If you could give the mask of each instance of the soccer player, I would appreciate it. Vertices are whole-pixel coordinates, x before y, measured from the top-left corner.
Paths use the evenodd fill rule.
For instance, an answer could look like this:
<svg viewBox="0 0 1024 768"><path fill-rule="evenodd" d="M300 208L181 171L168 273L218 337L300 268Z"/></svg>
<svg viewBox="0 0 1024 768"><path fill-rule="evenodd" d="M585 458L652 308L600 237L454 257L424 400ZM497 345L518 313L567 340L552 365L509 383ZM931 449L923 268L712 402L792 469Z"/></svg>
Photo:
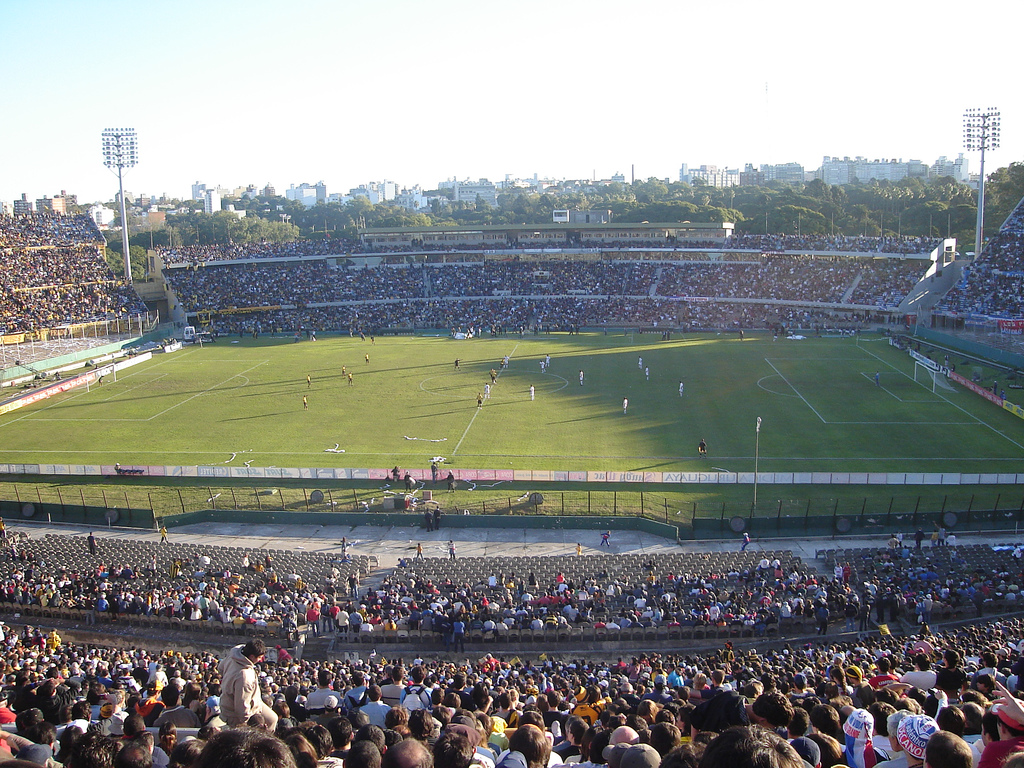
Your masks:
<svg viewBox="0 0 1024 768"><path fill-rule="evenodd" d="M530 397L531 401L535 400L535 389L534 385L531 384L530 388L529 389Z"/></svg>
<svg viewBox="0 0 1024 768"><path fill-rule="evenodd" d="M344 377L347 373L347 371L346 366L343 366L342 369L342 374Z"/></svg>
<svg viewBox="0 0 1024 768"><path fill-rule="evenodd" d="M308 411L308 404L307 397L303 396L302 400L303 406L304 411Z"/></svg>
<svg viewBox="0 0 1024 768"><path fill-rule="evenodd" d="M543 375L546 365L544 360L540 360L542 361L539 361L540 369Z"/></svg>
<svg viewBox="0 0 1024 768"><path fill-rule="evenodd" d="M583 370L581 369L579 372L579 385L582 386L584 385L584 381L585 375Z"/></svg>
<svg viewBox="0 0 1024 768"><path fill-rule="evenodd" d="M638 368L642 370L644 366L643 365L643 360L641 355L639 358L638 356Z"/></svg>
<svg viewBox="0 0 1024 768"><path fill-rule="evenodd" d="M460 364L461 362L460 358L456 358L454 362L454 368L456 371L460 370Z"/></svg>
<svg viewBox="0 0 1024 768"><path fill-rule="evenodd" d="M484 398L485 400L490 398L490 394L491 386L490 384L485 383L484 390Z"/></svg>
<svg viewBox="0 0 1024 768"><path fill-rule="evenodd" d="M311 376L309 375L307 375L307 388L311 388Z"/></svg>
<svg viewBox="0 0 1024 768"><path fill-rule="evenodd" d="M623 414L625 415L627 411L628 405L628 398L623 398L622 406L623 408Z"/></svg>
<svg viewBox="0 0 1024 768"><path fill-rule="evenodd" d="M680 379L678 391L679 392L679 396L682 397L684 393L684 384Z"/></svg>
<svg viewBox="0 0 1024 768"><path fill-rule="evenodd" d="M701 457L706 457L707 453L707 445L705 440L702 437L698 445L698 452Z"/></svg>
<svg viewBox="0 0 1024 768"><path fill-rule="evenodd" d="M551 360L551 356L548 354L545 359L545 367L549 367L550 365Z"/></svg>
<svg viewBox="0 0 1024 768"><path fill-rule="evenodd" d="M876 385L876 387L880 387L880 376L879 372L876 372L874 376L874 381Z"/></svg>
<svg viewBox="0 0 1024 768"><path fill-rule="evenodd" d="M490 371L491 385L496 384L497 373L493 367Z"/></svg>
<svg viewBox="0 0 1024 768"><path fill-rule="evenodd" d="M350 373L348 373L347 376L348 385L351 386L353 385L353 375Z"/></svg>
<svg viewBox="0 0 1024 768"><path fill-rule="evenodd" d="M477 399L477 405L478 409L482 408L483 398L483 397L482 393L478 392Z"/></svg>
<svg viewBox="0 0 1024 768"><path fill-rule="evenodd" d="M365 356L365 360L366 364L369 364L370 361L369 356L367 353Z"/></svg>

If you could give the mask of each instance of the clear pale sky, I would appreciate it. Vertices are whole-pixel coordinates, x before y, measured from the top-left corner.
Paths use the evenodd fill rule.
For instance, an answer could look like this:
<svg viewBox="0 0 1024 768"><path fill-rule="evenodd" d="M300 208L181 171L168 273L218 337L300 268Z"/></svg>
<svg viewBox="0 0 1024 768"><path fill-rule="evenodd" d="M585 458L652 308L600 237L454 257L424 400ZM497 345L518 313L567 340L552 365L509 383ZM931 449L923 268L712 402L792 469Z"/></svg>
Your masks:
<svg viewBox="0 0 1024 768"><path fill-rule="evenodd" d="M105 127L134 127L139 134L140 164L126 175L127 190L188 198L193 181L229 186L273 183L280 194L292 183L325 181L333 193L376 179L431 188L446 178L514 177L605 178L615 174L677 179L680 163L728 166L795 161L816 169L825 155L933 160L961 152L964 108L996 106L1002 113L1002 148L986 155L986 171L1024 159L1024 80L1020 57L1024 5L1018 0L982 0L972 3L867 0L857 3L734 0L730 2L587 0L463 0L354 2L350 0L132 0L0 0L0 200L51 195L65 189L86 202L114 197L117 179L101 164L100 133ZM978 170L978 153L970 154L970 170Z"/></svg>

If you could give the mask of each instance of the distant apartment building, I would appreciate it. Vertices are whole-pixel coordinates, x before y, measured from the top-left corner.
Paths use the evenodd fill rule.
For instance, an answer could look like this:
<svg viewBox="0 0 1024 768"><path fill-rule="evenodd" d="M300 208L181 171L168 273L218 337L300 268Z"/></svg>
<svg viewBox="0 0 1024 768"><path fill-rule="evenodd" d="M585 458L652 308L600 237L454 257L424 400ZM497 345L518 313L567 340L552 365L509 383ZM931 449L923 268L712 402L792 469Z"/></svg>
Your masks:
<svg viewBox="0 0 1024 768"><path fill-rule="evenodd" d="M269 181L263 189L261 194L265 197L272 197L276 196L276 189Z"/></svg>
<svg viewBox="0 0 1024 768"><path fill-rule="evenodd" d="M953 177L957 182L966 183L970 182L970 174L968 168L968 160L961 152L955 160L950 160L945 156L940 156L929 169L928 175L930 179L945 177Z"/></svg>
<svg viewBox="0 0 1024 768"><path fill-rule="evenodd" d="M497 206L497 187L486 179L481 179L476 182L465 181L461 182L455 181L453 188L455 202L476 203L478 199L492 206Z"/></svg>
<svg viewBox="0 0 1024 768"><path fill-rule="evenodd" d="M779 164L762 164L759 169L764 176L765 183L774 181L792 184L802 184L805 180L805 172L804 168L801 164L794 162Z"/></svg>
<svg viewBox="0 0 1024 768"><path fill-rule="evenodd" d="M27 199L27 193L22 193L21 198L13 201L13 213L16 215L32 214L34 211L33 201Z"/></svg>
<svg viewBox="0 0 1024 768"><path fill-rule="evenodd" d="M841 159L837 157L825 157L815 176L828 184L848 184L856 181L867 182L872 180L897 182L907 178L928 178L930 168L919 160L910 160L905 162L901 159L876 159L872 160L859 156L852 159L848 156Z"/></svg>
<svg viewBox="0 0 1024 768"><path fill-rule="evenodd" d="M292 185L284 192L287 199L302 202L305 207L309 208L314 206L320 201L327 202L327 194L326 185L322 182L315 185L311 185L307 183L303 183L298 186Z"/></svg>
<svg viewBox="0 0 1024 768"><path fill-rule="evenodd" d="M763 170L754 167L752 163L746 163L744 169L740 173L740 186L763 186L765 182L765 175Z"/></svg>
<svg viewBox="0 0 1024 768"><path fill-rule="evenodd" d="M393 201L395 205L410 211L418 211L423 210L429 207L429 200L423 193L422 189L418 184L410 189L404 188L396 194Z"/></svg>
<svg viewBox="0 0 1024 768"><path fill-rule="evenodd" d="M221 194L215 189L206 189L202 198L204 206L204 213L210 214L215 213L221 210Z"/></svg>
<svg viewBox="0 0 1024 768"><path fill-rule="evenodd" d="M364 197L371 203L375 205L382 203L394 201L398 194L397 183L386 180L382 182L369 182L358 187L350 189L348 195L338 197L342 203L360 196ZM332 194L331 199L335 198Z"/></svg>
<svg viewBox="0 0 1024 768"><path fill-rule="evenodd" d="M116 217L116 211L97 203L89 207L88 214L99 229L106 229L111 225Z"/></svg>
<svg viewBox="0 0 1024 768"><path fill-rule="evenodd" d="M700 168L689 169L689 184L694 185L700 185L721 188L740 185L740 170L720 168L716 165L701 165Z"/></svg>
<svg viewBox="0 0 1024 768"><path fill-rule="evenodd" d="M35 200L35 209L37 213L47 212L64 214L67 213L67 208L64 200L58 196L52 198L44 197Z"/></svg>

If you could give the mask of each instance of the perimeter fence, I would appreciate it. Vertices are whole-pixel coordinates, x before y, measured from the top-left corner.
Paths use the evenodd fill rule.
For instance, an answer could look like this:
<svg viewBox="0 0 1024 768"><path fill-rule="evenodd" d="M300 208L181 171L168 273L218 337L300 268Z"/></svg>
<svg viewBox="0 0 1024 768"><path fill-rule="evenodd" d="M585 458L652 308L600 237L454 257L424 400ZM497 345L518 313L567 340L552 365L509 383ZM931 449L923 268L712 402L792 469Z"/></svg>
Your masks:
<svg viewBox="0 0 1024 768"><path fill-rule="evenodd" d="M537 491L481 488L448 492L440 485L407 493L378 488L332 488L283 485L272 486L216 485L135 486L132 479L121 478L117 484L68 484L0 482L0 516L71 523L126 525L143 527L189 521L201 512L254 522L283 520L281 512L297 525L305 521L321 525L336 515L360 514L370 521L376 515L420 515L440 509L442 516L543 516L557 518L637 517L677 527L681 537L708 538L736 536L744 531L761 536L858 535L936 530L941 525L950 531L1015 530L1024 520L1024 489L1008 491L982 486L969 490L962 487L922 486L893 495L880 486L873 495L858 495L856 488L828 487L829 494L788 499L782 486L761 486L758 503L740 499L751 487L741 487L732 500L693 498L701 489L645 490L551 490ZM562 520L553 525L572 527Z"/></svg>

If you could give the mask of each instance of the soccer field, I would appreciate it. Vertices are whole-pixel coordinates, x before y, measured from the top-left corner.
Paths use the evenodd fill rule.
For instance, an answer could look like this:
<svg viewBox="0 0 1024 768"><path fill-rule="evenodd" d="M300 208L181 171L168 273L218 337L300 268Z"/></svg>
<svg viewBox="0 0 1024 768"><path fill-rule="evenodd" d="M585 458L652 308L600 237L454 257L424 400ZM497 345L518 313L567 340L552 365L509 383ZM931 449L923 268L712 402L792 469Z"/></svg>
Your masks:
<svg viewBox="0 0 1024 768"><path fill-rule="evenodd" d="M153 358L97 385L7 415L0 423L4 460L25 463L269 466L284 467L426 467L435 455L460 468L650 471L753 470L756 418L762 417L758 451L761 472L1014 472L1024 451L1024 422L965 390L931 392L931 382L914 382L912 360L879 337L772 340L771 336L689 335L662 342L659 335L585 334L456 340L445 337L384 337L372 342L337 336L298 342L282 338L230 339ZM498 376L489 398L476 407L493 367ZM707 440L708 457L697 456L697 443ZM552 362L543 372L540 364L549 354Z"/></svg>

